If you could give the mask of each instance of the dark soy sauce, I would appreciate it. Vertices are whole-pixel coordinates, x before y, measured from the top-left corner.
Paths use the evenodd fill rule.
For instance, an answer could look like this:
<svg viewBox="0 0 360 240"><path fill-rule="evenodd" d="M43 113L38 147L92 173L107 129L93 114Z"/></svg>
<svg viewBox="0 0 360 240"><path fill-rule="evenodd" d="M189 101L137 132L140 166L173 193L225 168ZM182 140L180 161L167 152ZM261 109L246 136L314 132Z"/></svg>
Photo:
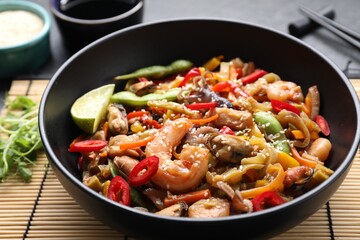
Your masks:
<svg viewBox="0 0 360 240"><path fill-rule="evenodd" d="M87 0L89 1L78 0L78 2L74 1L73 3L68 5L65 10L61 10L62 13L68 16L75 18L81 19L92 20L108 18L116 16L124 13L130 10L136 5L137 1L133 1L115 0ZM134 4L128 3L129 2L135 3Z"/></svg>

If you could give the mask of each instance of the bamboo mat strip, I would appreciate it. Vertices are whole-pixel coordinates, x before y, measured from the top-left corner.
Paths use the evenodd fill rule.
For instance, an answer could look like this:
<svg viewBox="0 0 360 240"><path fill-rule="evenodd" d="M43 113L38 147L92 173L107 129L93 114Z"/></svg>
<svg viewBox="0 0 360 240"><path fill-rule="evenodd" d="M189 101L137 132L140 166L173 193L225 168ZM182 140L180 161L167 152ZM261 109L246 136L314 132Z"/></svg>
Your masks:
<svg viewBox="0 0 360 240"><path fill-rule="evenodd" d="M33 168L33 180L29 183L24 183L13 177L9 177L6 182L0 184L0 239L24 239L41 240L45 239L60 240L82 240L103 239L134 240L104 225L84 211L69 195L58 181L47 161L45 154L41 153L38 157L37 163ZM272 239L273 240L310 240L346 239L351 240L360 239L360 151L358 151L351 169L346 179L328 203L305 221L292 229ZM8 96L26 95L39 101L48 81L44 80L27 81L19 80L13 81ZM353 80L352 84L360 97L360 80Z"/></svg>

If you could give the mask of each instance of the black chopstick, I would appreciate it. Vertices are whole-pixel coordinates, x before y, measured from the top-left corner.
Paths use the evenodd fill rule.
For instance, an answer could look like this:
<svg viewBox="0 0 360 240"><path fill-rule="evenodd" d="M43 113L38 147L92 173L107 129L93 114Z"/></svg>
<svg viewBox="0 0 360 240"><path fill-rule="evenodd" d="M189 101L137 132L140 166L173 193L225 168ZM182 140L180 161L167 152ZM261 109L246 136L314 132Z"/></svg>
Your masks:
<svg viewBox="0 0 360 240"><path fill-rule="evenodd" d="M338 23L319 14L314 11L302 6L299 7L299 8L303 14L304 14L309 18L323 27L332 32L352 45L360 49L360 34Z"/></svg>

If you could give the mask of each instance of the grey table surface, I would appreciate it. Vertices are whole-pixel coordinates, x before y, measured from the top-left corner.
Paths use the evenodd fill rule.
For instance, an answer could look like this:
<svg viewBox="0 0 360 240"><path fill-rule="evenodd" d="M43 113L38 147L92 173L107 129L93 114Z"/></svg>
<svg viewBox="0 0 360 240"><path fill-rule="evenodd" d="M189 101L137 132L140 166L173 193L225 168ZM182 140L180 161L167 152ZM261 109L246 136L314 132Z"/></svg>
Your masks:
<svg viewBox="0 0 360 240"><path fill-rule="evenodd" d="M211 17L250 22L272 28L285 33L289 34L288 29L289 24L304 17L297 8L300 6L305 6L314 10L317 10L327 5L333 6L335 13L335 20L340 23L347 26L360 33L360 0L251 0L145 0L143 23L147 23L171 19L197 17ZM346 70L348 66L351 71L349 77L360 78L360 58L360 50L353 47L324 28L319 28L301 38L306 43L324 54L337 65L342 70ZM15 79L50 79L58 69L72 54L64 47L61 35L53 17L50 36L51 48L51 56L46 64L34 72L20 75ZM31 0L38 3L49 9L49 0Z"/></svg>

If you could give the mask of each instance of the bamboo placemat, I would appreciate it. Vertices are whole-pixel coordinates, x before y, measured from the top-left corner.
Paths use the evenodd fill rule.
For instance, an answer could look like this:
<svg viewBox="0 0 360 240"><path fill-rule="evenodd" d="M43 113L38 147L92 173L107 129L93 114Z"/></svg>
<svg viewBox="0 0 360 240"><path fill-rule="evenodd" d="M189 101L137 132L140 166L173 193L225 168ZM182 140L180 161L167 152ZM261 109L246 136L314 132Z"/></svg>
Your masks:
<svg viewBox="0 0 360 240"><path fill-rule="evenodd" d="M13 177L8 178L5 183L0 183L0 239L22 239L83 240L108 239L131 240L132 238L109 228L89 215L71 198L58 181L47 161L45 154L41 152L33 169L33 177L31 183L24 183ZM310 239L314 240L343 239L353 240L360 239L360 151L358 150L351 169L344 182L326 205L308 219L292 229L272 239L274 240L303 240ZM8 96L26 95L35 100L39 101L48 81L44 80L21 81L13 81ZM352 84L360 97L360 80L353 80Z"/></svg>

